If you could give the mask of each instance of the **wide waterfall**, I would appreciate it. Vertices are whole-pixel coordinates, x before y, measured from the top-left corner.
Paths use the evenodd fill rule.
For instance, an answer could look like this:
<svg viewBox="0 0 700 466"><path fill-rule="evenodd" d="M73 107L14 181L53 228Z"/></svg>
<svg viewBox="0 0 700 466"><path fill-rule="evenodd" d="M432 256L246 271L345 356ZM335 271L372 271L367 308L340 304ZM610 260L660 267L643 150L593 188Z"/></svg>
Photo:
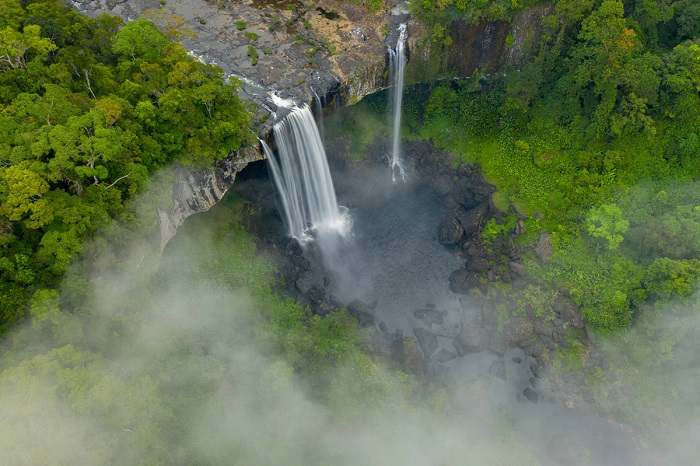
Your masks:
<svg viewBox="0 0 700 466"><path fill-rule="evenodd" d="M274 125L273 131L279 152L279 164L266 143L262 143L268 160L274 182L281 197L288 234L297 239L303 246L314 240L325 261L337 253L341 238L347 237L351 226L351 221L346 208L338 206L325 152L316 123L308 106L293 108L287 117Z"/></svg>
<svg viewBox="0 0 700 466"><path fill-rule="evenodd" d="M405 173L400 156L400 139L401 113L403 93L404 74L406 61L405 45L407 33L407 28L405 22L399 26L399 36L395 50L389 50L390 68L393 84L392 92L393 114L393 135L392 154L390 164L392 171L392 177L395 182L397 169L403 179L405 179Z"/></svg>

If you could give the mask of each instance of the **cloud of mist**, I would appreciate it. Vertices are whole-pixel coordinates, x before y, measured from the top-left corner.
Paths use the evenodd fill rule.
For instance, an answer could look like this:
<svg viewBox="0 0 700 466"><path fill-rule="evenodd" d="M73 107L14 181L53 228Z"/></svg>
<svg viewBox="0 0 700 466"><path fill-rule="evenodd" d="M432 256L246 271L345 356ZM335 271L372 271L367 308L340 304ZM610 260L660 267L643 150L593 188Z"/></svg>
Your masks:
<svg viewBox="0 0 700 466"><path fill-rule="evenodd" d="M516 401L511 383L490 377L487 372L477 370L469 381L460 384L461 403L442 389L421 393L406 404L390 391L401 386L379 387L367 392L368 403L342 410L347 380L356 373L340 366L322 404L308 382L261 340L255 314L255 298L246 287L227 285L237 278L202 276L191 270L199 254L213 244L210 237L219 233L216 221L227 214L210 214L214 220L189 231L185 228L177 234L191 237L185 242L176 238L166 252L156 279L151 275L154 265L141 247L121 253L132 258L120 270L95 279L89 286L92 310L74 341L64 336L56 349L41 347L47 333L28 324L6 338L0 385L0 455L3 464L253 464L423 465L498 464L600 464L601 448L611 448L608 464L653 464L659 458L668 463L689 464L700 457L697 444L700 426L696 420L672 419L680 422L661 445L641 445L638 456L615 456L636 451L610 445L619 438L602 428L607 421L541 401L539 405ZM697 414L700 375L693 358L673 369L673 387L658 387L674 404ZM653 370L637 364L617 346L608 346L628 362L628 371ZM691 347L697 349L697 332L685 336ZM670 317L663 325L672 329L678 322ZM697 317L683 323L697 329ZM612 414L617 401L609 399Z"/></svg>

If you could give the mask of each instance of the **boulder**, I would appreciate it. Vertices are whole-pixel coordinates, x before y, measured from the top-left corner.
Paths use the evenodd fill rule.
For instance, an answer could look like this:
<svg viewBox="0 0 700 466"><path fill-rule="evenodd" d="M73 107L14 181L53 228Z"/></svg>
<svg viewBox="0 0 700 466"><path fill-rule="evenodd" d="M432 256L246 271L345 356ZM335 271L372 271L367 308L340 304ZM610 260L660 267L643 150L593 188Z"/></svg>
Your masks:
<svg viewBox="0 0 700 466"><path fill-rule="evenodd" d="M507 378L506 368L505 364L503 360L496 360L498 361L493 361L489 367L489 372L490 376L494 377L499 378L505 381Z"/></svg>
<svg viewBox="0 0 700 466"><path fill-rule="evenodd" d="M574 303L567 299L563 299L554 303L554 309L563 322L570 324L577 328L584 328L584 323L582 315Z"/></svg>
<svg viewBox="0 0 700 466"><path fill-rule="evenodd" d="M469 271L477 272L481 273L489 269L490 265L488 259L481 257L474 257L466 262L466 269Z"/></svg>
<svg viewBox="0 0 700 466"><path fill-rule="evenodd" d="M457 354L457 356L461 357L467 354L468 350L466 346L458 339L454 339L452 343L455 350Z"/></svg>
<svg viewBox="0 0 700 466"><path fill-rule="evenodd" d="M449 286L450 290L458 294L468 294L479 282L479 276L474 272L467 271L465 267L460 269L455 271L450 275L449 280L450 285Z"/></svg>
<svg viewBox="0 0 700 466"><path fill-rule="evenodd" d="M491 325L496 325L498 322L498 311L496 305L494 301L486 300L482 306L481 313L482 317L485 322Z"/></svg>
<svg viewBox="0 0 700 466"><path fill-rule="evenodd" d="M510 262L509 265L511 272L519 276L526 276L527 274L527 269L525 265L521 263L517 262Z"/></svg>
<svg viewBox="0 0 700 466"><path fill-rule="evenodd" d="M503 327L503 332L504 336L509 342L518 343L528 340L534 335L534 327L528 319L523 317L514 317L505 321Z"/></svg>
<svg viewBox="0 0 700 466"><path fill-rule="evenodd" d="M445 174L440 176L433 181L432 185L435 191L440 197L445 196L451 193L453 189L453 176L449 174Z"/></svg>
<svg viewBox="0 0 700 466"><path fill-rule="evenodd" d="M447 367L440 364L434 361L430 361L427 365L426 370L427 375L432 379L432 382L439 386L445 387L449 387L455 384L454 378L449 375L449 370Z"/></svg>
<svg viewBox="0 0 700 466"><path fill-rule="evenodd" d="M443 324L444 318L442 313L436 309L431 309L421 309L414 311L414 317L423 321L428 325L434 324L441 325Z"/></svg>
<svg viewBox="0 0 700 466"><path fill-rule="evenodd" d="M455 209L455 216L461 225L466 235L470 235L478 231L484 222L489 211L489 206L488 202L482 202L482 203L472 208L467 210L460 208Z"/></svg>
<svg viewBox="0 0 700 466"><path fill-rule="evenodd" d="M462 238L464 231L460 223L453 217L449 217L442 220L438 226L438 239L439 243L445 245L458 243Z"/></svg>
<svg viewBox="0 0 700 466"><path fill-rule="evenodd" d="M529 401L533 403L537 403L538 401L538 396L536 392L530 388L526 387L523 392L523 394Z"/></svg>
<svg viewBox="0 0 700 466"><path fill-rule="evenodd" d="M437 362L442 363L449 361L457 357L458 356L454 353L449 351L441 348L435 353L434 358Z"/></svg>
<svg viewBox="0 0 700 466"><path fill-rule="evenodd" d="M462 331L458 337L460 341L468 351L479 352L487 348L490 339L489 336L489 332L481 326L474 323L463 326Z"/></svg>
<svg viewBox="0 0 700 466"><path fill-rule="evenodd" d="M410 374L419 375L423 373L423 356L416 339L412 337L402 337L400 341L400 347L398 352L400 360L402 364L403 370Z"/></svg>
<svg viewBox="0 0 700 466"><path fill-rule="evenodd" d="M358 320L358 324L363 328L368 327L373 325L375 321L374 316L369 312L370 308L367 304L359 300L354 300L356 301L351 302L347 307L349 314L354 317Z"/></svg>
<svg viewBox="0 0 700 466"><path fill-rule="evenodd" d="M437 335L430 331L426 329L420 328L414 328L413 331L416 338L425 358L429 358L435 351L439 345Z"/></svg>

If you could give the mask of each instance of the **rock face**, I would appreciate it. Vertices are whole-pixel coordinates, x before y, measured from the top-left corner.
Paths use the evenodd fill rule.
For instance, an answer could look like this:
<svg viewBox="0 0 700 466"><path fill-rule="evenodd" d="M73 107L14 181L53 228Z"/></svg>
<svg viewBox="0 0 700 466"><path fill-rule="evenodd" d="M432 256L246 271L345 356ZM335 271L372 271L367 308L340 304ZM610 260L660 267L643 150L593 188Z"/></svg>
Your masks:
<svg viewBox="0 0 700 466"><path fill-rule="evenodd" d="M316 93L322 101L322 107L331 109L354 103L366 95L387 86L387 53L384 24L395 24L400 18L387 11L380 14L372 14L360 4L330 0L282 2L251 0L238 0L230 2L207 2L200 0L168 0L160 4L155 0L86 0L75 4L76 9L94 17L104 12L120 16L125 20L137 18L146 11L162 25L178 17L184 20L184 25L197 35L183 37L183 45L203 61L219 65L227 75L239 78L243 86L241 97L259 103L259 116L273 112L279 117L286 110L268 99L268 93L272 91L285 98L311 103Z"/></svg>
<svg viewBox="0 0 700 466"><path fill-rule="evenodd" d="M197 213L206 211L222 199L227 190L233 185L236 175L251 162L264 159L258 146L243 149L231 155L211 168L206 169L190 167L180 167L181 177L173 185L171 207L157 210L157 219L161 235L160 242L161 251L170 239L174 236L179 226L190 216Z"/></svg>
<svg viewBox="0 0 700 466"><path fill-rule="evenodd" d="M438 226L438 241L442 244L455 244L460 241L464 233L464 231L460 223L453 217L449 217L442 220Z"/></svg>

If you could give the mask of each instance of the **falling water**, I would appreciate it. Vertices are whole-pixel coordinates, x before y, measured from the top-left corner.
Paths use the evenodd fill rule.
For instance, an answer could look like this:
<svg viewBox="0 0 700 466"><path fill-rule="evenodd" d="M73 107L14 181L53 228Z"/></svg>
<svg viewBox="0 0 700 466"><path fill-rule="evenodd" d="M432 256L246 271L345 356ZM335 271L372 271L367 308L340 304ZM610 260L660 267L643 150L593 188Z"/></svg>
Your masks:
<svg viewBox="0 0 700 466"><path fill-rule="evenodd" d="M323 109L321 100L319 96L313 88L311 88L314 95L314 106L316 115L316 119L322 141L326 140L325 139L324 128L323 113Z"/></svg>
<svg viewBox="0 0 700 466"><path fill-rule="evenodd" d="M282 200L288 234L298 240L303 246L314 240L325 261L337 253L341 238L347 237L351 226L351 221L346 208L338 206L335 192L322 142L312 114L308 106L294 109L286 118L274 125L273 130L279 153L279 164L266 144L262 143L267 157L274 181Z"/></svg>
<svg viewBox="0 0 700 466"><path fill-rule="evenodd" d="M407 29L405 23L399 26L399 36L395 50L389 50L390 68L392 74L393 88L392 92L393 112L393 138L392 155L390 163L392 171L392 177L395 182L396 171L398 168L399 173L404 180L405 174L400 156L400 137L401 115L404 75L406 60L405 45Z"/></svg>

